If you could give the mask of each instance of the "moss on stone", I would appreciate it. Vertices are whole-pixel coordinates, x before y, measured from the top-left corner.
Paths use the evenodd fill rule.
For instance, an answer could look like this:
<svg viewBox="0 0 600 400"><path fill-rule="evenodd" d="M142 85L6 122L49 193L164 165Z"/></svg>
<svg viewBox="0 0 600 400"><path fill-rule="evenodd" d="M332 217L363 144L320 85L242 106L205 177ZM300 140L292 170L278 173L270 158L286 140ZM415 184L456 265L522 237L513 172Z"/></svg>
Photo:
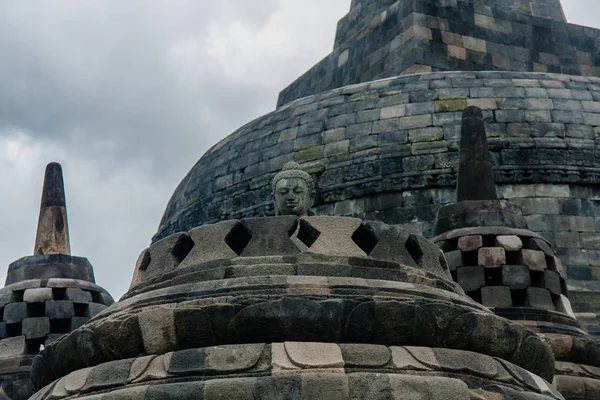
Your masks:
<svg viewBox="0 0 600 400"><path fill-rule="evenodd" d="M455 112L464 110L467 106L467 99L451 99L449 100L441 100L435 101L435 113L451 112Z"/></svg>

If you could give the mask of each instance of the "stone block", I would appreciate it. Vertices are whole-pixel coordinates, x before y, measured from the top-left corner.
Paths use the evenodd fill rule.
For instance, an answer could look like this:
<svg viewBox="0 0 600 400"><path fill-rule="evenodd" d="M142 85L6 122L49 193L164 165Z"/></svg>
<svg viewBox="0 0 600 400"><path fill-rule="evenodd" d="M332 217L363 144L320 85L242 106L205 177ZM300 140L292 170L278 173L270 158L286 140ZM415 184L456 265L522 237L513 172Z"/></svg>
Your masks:
<svg viewBox="0 0 600 400"><path fill-rule="evenodd" d="M184 260L194 246L194 242L187 233L178 233L169 236L154 243L149 247L150 257L150 262L146 269L143 278L145 280L153 278L172 271Z"/></svg>
<svg viewBox="0 0 600 400"><path fill-rule="evenodd" d="M346 367L381 367L389 363L391 357L390 350L388 347L382 345L362 344L340 344L340 346L344 362Z"/></svg>
<svg viewBox="0 0 600 400"><path fill-rule="evenodd" d="M525 265L504 265L502 268L502 278L503 284L511 289L516 290L523 290L531 285L531 279L529 267Z"/></svg>
<svg viewBox="0 0 600 400"><path fill-rule="evenodd" d="M466 292L471 292L479 290L483 286L485 285L484 267L462 267L457 269L457 281L462 288Z"/></svg>
<svg viewBox="0 0 600 400"><path fill-rule="evenodd" d="M380 109L380 114L379 119L383 120L388 119L400 117L404 117L406 114L406 105L402 104L398 105L386 107Z"/></svg>
<svg viewBox="0 0 600 400"><path fill-rule="evenodd" d="M352 236L361 225L363 221L353 218L331 217L302 217L300 231L298 237L309 247L308 252L328 255L366 257L367 254L352 240ZM308 243L302 238L306 236L314 238L314 242ZM305 236L302 232L307 232Z"/></svg>
<svg viewBox="0 0 600 400"><path fill-rule="evenodd" d="M51 288L31 288L24 291L23 297L23 301L28 303L39 302L44 302L47 300L53 300L53 293Z"/></svg>
<svg viewBox="0 0 600 400"><path fill-rule="evenodd" d="M246 241L248 239L240 237L244 230L239 221L232 220L222 222L212 225L206 225L192 229L189 233L194 245L189 253L179 265L179 268L185 268L194 266L216 260L231 259L239 256L226 241L227 238L234 242ZM239 229L243 230L236 237L236 234Z"/></svg>
<svg viewBox="0 0 600 400"><path fill-rule="evenodd" d="M27 354L27 348L26 341L24 336L17 336L0 340L0 353L2 356L2 358L8 358L15 357Z"/></svg>
<svg viewBox="0 0 600 400"><path fill-rule="evenodd" d="M495 246L504 248L507 251L520 251L523 247L523 242L518 236L514 235L500 235L495 238Z"/></svg>
<svg viewBox="0 0 600 400"><path fill-rule="evenodd" d="M480 235L474 235L468 236L460 237L458 241L458 249L464 252L472 251L477 250L483 246L483 237Z"/></svg>
<svg viewBox="0 0 600 400"><path fill-rule="evenodd" d="M88 322L90 318L88 317L72 317L70 321L70 329L71 331L75 330L83 325Z"/></svg>
<svg viewBox="0 0 600 400"><path fill-rule="evenodd" d="M577 249L581 249L581 246L579 238L579 232L555 232L554 235L556 248Z"/></svg>
<svg viewBox="0 0 600 400"><path fill-rule="evenodd" d="M544 288L548 289L551 293L556 295L560 295L562 291L561 286L560 276L557 272L546 270L543 275L543 280L542 284Z"/></svg>
<svg viewBox="0 0 600 400"><path fill-rule="evenodd" d="M299 250L292 240L291 237L298 225L298 220L296 216L278 216L280 217L262 218L250 218L242 220L242 224L250 235L250 239L240 256L247 257L259 256L290 255L299 253Z"/></svg>
<svg viewBox="0 0 600 400"><path fill-rule="evenodd" d="M287 355L294 364L303 368L343 368L345 364L342 355L340 348L336 343L317 343L295 342L285 342L284 344Z"/></svg>
<svg viewBox="0 0 600 400"><path fill-rule="evenodd" d="M455 251L446 252L445 255L449 268L450 271L456 271L457 269L458 268L463 266L462 251L458 250L453 250Z"/></svg>
<svg viewBox="0 0 600 400"><path fill-rule="evenodd" d="M492 247L483 247L478 250L478 264L486 268L498 268L505 264L506 264L506 251L504 248Z"/></svg>
<svg viewBox="0 0 600 400"><path fill-rule="evenodd" d="M22 332L26 339L34 339L45 338L50 332L50 321L48 317L37 317L33 318L27 318L22 321Z"/></svg>
<svg viewBox="0 0 600 400"><path fill-rule="evenodd" d="M595 222L594 217L578 216L569 216L569 220L570 230L576 232L596 232L595 226Z"/></svg>
<svg viewBox="0 0 600 400"><path fill-rule="evenodd" d="M74 304L72 300L51 300L46 302L45 303L45 316L51 319L68 319L75 315L74 308Z"/></svg>
<svg viewBox="0 0 600 400"><path fill-rule="evenodd" d="M531 270L538 271L544 271L547 267L545 253L541 251L534 250L522 249L518 255L517 262L522 265L527 265Z"/></svg>
<svg viewBox="0 0 600 400"><path fill-rule="evenodd" d="M27 303L21 302L16 303L11 303L6 305L4 309L4 321L9 324L18 323L25 319L27 315Z"/></svg>
<svg viewBox="0 0 600 400"><path fill-rule="evenodd" d="M81 303L87 303L92 302L92 296L90 292L77 288L67 288L66 290L65 299L70 300L74 302Z"/></svg>
<svg viewBox="0 0 600 400"><path fill-rule="evenodd" d="M423 128L427 127L432 126L432 114L425 114L423 115L408 116L398 119L399 123L400 129L406 130L407 129Z"/></svg>
<svg viewBox="0 0 600 400"><path fill-rule="evenodd" d="M482 304L487 307L500 307L498 308L506 307L510 307L513 305L512 301L511 292L510 288L505 286L488 286L481 288L481 292Z"/></svg>
<svg viewBox="0 0 600 400"><path fill-rule="evenodd" d="M554 304L551 297L550 292L546 289L534 287L528 287L526 295L526 306L534 308L539 308L551 310L555 310Z"/></svg>

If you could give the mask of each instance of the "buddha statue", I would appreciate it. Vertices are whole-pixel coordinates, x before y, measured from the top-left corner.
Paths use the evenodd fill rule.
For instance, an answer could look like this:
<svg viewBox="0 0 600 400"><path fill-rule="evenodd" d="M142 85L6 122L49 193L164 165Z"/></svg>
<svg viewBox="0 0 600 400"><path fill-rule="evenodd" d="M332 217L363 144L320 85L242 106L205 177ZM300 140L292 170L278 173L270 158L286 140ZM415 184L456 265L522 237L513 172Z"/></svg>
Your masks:
<svg viewBox="0 0 600 400"><path fill-rule="evenodd" d="M276 215L295 215L299 217L307 215L314 202L315 194L315 186L314 181L310 175L301 169L301 167L298 163L291 161L286 164L281 171L274 178L272 182L273 197L275 205Z"/></svg>

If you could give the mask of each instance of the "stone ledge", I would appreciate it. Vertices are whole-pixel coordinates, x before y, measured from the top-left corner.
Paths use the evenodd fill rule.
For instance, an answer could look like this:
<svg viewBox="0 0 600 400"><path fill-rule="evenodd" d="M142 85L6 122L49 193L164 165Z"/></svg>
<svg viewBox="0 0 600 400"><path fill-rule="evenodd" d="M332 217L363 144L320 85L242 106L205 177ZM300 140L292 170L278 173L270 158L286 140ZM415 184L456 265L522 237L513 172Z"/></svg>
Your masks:
<svg viewBox="0 0 600 400"><path fill-rule="evenodd" d="M185 350L154 357L143 357L112 362L73 372L48 386L34 396L33 400L70 398L74 396L87 398L97 392L108 391L107 396L127 395L133 399L153 399L160 392L162 399L169 392L169 398L187 399L192 392L204 394L204 399L217 399L227 393L248 394L244 398L250 398L254 390L277 390L278 396L290 397L302 394L308 398L346 399L355 398L371 398L369 394L372 390L392 389L392 398L399 399L418 395L433 398L471 399L471 392L481 392L481 387L495 385L502 387L513 396L524 392L539 393L543 399L561 399L560 395L543 379L503 360L471 352L421 347L392 347L378 346L375 353L373 346L358 344L310 343L286 343L235 345ZM349 368L347 360L354 365Z"/></svg>

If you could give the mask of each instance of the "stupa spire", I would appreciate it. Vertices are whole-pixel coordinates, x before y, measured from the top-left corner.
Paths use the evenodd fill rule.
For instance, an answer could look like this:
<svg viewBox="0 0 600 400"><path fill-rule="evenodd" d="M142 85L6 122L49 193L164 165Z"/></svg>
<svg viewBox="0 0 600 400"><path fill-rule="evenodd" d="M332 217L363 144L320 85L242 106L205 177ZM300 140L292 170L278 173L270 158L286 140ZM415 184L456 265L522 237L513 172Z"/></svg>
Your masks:
<svg viewBox="0 0 600 400"><path fill-rule="evenodd" d="M71 255L65 195L62 168L60 164L54 162L47 165L45 173L41 203L34 251L34 255L64 254Z"/></svg>
<svg viewBox="0 0 600 400"><path fill-rule="evenodd" d="M492 165L490 161L484 118L481 110L477 107L469 107L463 111L461 135L457 191L457 202L468 200L496 200L497 196Z"/></svg>

